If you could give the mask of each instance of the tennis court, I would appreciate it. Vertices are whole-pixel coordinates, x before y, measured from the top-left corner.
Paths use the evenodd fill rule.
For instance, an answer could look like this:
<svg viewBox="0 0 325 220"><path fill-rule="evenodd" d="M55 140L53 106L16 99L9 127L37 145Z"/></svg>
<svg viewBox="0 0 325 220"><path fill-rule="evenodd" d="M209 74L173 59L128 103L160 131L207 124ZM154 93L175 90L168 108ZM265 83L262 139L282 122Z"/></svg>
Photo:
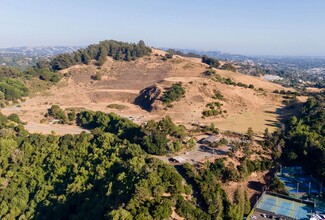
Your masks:
<svg viewBox="0 0 325 220"><path fill-rule="evenodd" d="M304 220L308 220L313 212L313 206L295 201L283 198L277 197L273 195L265 194L264 193L256 205L256 208L267 211L268 212L274 213L275 215L284 216L292 218Z"/></svg>
<svg viewBox="0 0 325 220"><path fill-rule="evenodd" d="M277 177L284 183L287 191L289 192L290 196L297 198L305 198L312 195L317 195L321 194L322 188L321 183L307 173L300 167L282 167L279 173L277 173Z"/></svg>

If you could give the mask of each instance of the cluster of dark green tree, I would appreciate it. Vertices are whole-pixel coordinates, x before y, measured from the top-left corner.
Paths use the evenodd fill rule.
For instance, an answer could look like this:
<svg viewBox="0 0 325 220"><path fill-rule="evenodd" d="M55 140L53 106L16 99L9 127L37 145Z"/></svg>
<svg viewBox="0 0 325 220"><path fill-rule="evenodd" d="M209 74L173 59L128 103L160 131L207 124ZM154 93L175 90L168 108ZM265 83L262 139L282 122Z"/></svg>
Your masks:
<svg viewBox="0 0 325 220"><path fill-rule="evenodd" d="M76 114L75 110L71 109L73 110L66 111L62 109L61 109L59 105L52 105L50 109L49 107L47 114L46 112L45 117L52 117L55 119L59 120L59 123L64 124L73 123L76 119Z"/></svg>
<svg viewBox="0 0 325 220"><path fill-rule="evenodd" d="M41 80L52 83L56 83L59 82L62 76L57 72L52 69L49 65L49 61L40 61L40 62L35 65L35 66L27 68L24 72L25 76L26 74L27 79L31 79L34 77L35 77Z"/></svg>
<svg viewBox="0 0 325 220"><path fill-rule="evenodd" d="M184 96L186 91L185 90L181 83L176 83L174 84L164 92L161 98L161 101L167 105L173 102L178 100Z"/></svg>
<svg viewBox="0 0 325 220"><path fill-rule="evenodd" d="M285 131L281 132L277 132L267 138L265 144L273 149L274 157L281 160L284 165L302 165L307 170L318 177L323 181L325 181L325 163L324 165L325 157L325 97L323 93L322 95L315 95L314 97L310 97L302 107L299 115L292 117L288 122Z"/></svg>
<svg viewBox="0 0 325 220"><path fill-rule="evenodd" d="M223 101L225 101L225 99L221 92L218 91L216 92L215 93L212 97L213 99L217 99Z"/></svg>
<svg viewBox="0 0 325 220"><path fill-rule="evenodd" d="M142 138L144 136L140 126L125 118L123 118L113 113L107 113L96 111L98 112L88 111L82 111L77 114L77 121L81 127L92 130L94 129L100 131L113 133L122 139L126 139L133 143L141 143Z"/></svg>
<svg viewBox="0 0 325 220"><path fill-rule="evenodd" d="M256 87L252 84L247 85L247 84L240 82L236 83L236 82L232 80L234 79L222 77L220 74L216 73L216 71L211 68L207 68L207 70L203 72L204 75L212 78L214 81L222 83L228 85L238 86L241 87L253 89ZM228 68L227 70L228 70L232 71L237 72ZM261 91L264 89L260 88L258 89Z"/></svg>
<svg viewBox="0 0 325 220"><path fill-rule="evenodd" d="M220 115L224 112L223 111L221 107L223 106L223 104L219 102L211 102L206 105L209 109L204 110L202 113L203 116L207 117ZM225 112L226 114L226 111Z"/></svg>
<svg viewBox="0 0 325 220"><path fill-rule="evenodd" d="M113 59L118 60L123 60L130 61L143 56L148 55L151 51L151 49L145 45L145 43L141 40L136 44L132 43L128 43L112 40L107 40L99 42L98 44L93 44L84 49L80 49L72 53L62 54L55 57L47 64L55 71L64 69L77 64L89 64L91 60L96 60L99 66L103 65L107 59L107 56L113 57Z"/></svg>
<svg viewBox="0 0 325 220"><path fill-rule="evenodd" d="M25 84L23 80L23 75L24 75L19 69L7 67L0 67L0 102L3 103L3 101L14 101L22 98L28 95L28 89Z"/></svg>
<svg viewBox="0 0 325 220"><path fill-rule="evenodd" d="M202 63L204 63L208 65L209 65L210 68L219 68L221 64L220 63L217 59L212 58L205 55L203 56L202 57Z"/></svg>
<svg viewBox="0 0 325 220"><path fill-rule="evenodd" d="M116 135L120 138L129 140L132 143L140 144L147 153L158 155L163 155L163 154L176 152L180 150L184 147L192 148L195 143L192 139L186 142L182 141L186 135L186 131L184 126L175 125L172 121L170 117L165 117L157 122L150 120L145 125L140 126L125 118L123 118L113 113L106 114L106 113L101 112L83 111L78 114L78 121L82 127L89 129L93 129L112 133Z"/></svg>
<svg viewBox="0 0 325 220"><path fill-rule="evenodd" d="M151 120L146 123L142 128L144 135L141 145L145 151L151 154L161 155L169 153L173 153L178 151L185 147L190 148L195 147L195 142L192 138L187 141L182 141L186 135L186 130L184 126L180 126L176 125L172 122L171 118L167 116L162 119L158 122Z"/></svg>
<svg viewBox="0 0 325 220"><path fill-rule="evenodd" d="M53 135L29 134L24 129L21 124L14 123L0 113L0 162L1 166L0 173L0 219L7 219L131 219L145 220L156 219L168 219L172 212L172 208L181 203L190 212L202 212L194 203L185 199L184 195L190 195L192 191L190 186L184 184L183 180L173 167L153 158L148 157L139 145L131 143L125 139L121 139L115 134L96 129L91 133L83 133L76 135L57 136ZM123 131L123 125L117 126Z"/></svg>
<svg viewBox="0 0 325 220"><path fill-rule="evenodd" d="M247 194L241 190L237 190L235 194L234 203L229 202L228 198L218 182L231 180L233 176L232 171L225 167L222 160L209 165L207 169L199 170L186 163L183 168L189 181L199 190L198 198L191 199L186 195L192 195L192 186L186 184L174 168L146 155L141 146L121 138L126 123L133 124L129 121L115 122L120 120L112 115L110 117L113 127L104 126L101 120L106 115L84 113L82 118L85 125L96 128L90 133L82 133L78 135L67 135L63 136L31 134L25 131L21 124L13 123L4 116L0 114L0 165L0 218L9 219L125 219L136 219L140 220L155 219L169 219L174 206L179 215L187 219L242 219L243 215L248 213L250 208ZM168 120L156 124L150 121L150 130L160 130L171 135L181 136L182 132L173 130L165 131L172 128L166 124L172 123ZM97 118L90 123L84 118ZM107 132L111 130L119 134Z"/></svg>
<svg viewBox="0 0 325 220"><path fill-rule="evenodd" d="M11 67L0 67L0 100L11 101L15 101L29 95L28 94L27 81L29 80L33 80L37 78L44 81L49 82L55 83L59 81L61 77L60 75L49 68L45 63L48 63L45 61L40 61L36 66L27 68L26 70L22 70L17 68ZM0 103L3 105L3 102Z"/></svg>
<svg viewBox="0 0 325 220"><path fill-rule="evenodd" d="M218 102L211 102L205 105L209 108L202 111L202 115L205 117L208 117L222 115L223 113L227 113L227 110L222 110L222 108L223 104L217 101ZM223 95L219 92L218 91L211 97L214 99L218 99L224 101L225 101L225 99Z"/></svg>
<svg viewBox="0 0 325 220"><path fill-rule="evenodd" d="M300 96L301 94L300 93L296 91L292 91L288 90L287 91L283 90L278 91L280 90L275 90L272 92L276 94L289 95Z"/></svg>
<svg viewBox="0 0 325 220"><path fill-rule="evenodd" d="M191 52L187 53L183 53L182 51L172 49L168 49L166 52L173 55L177 55L185 57L201 58L201 55L196 54Z"/></svg>

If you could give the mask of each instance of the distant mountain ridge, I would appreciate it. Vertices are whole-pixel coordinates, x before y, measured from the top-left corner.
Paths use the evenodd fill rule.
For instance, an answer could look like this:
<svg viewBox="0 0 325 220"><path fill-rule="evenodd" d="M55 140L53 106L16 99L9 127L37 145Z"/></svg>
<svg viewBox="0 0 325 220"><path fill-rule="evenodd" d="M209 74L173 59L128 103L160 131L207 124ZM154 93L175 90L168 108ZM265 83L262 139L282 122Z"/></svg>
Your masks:
<svg viewBox="0 0 325 220"><path fill-rule="evenodd" d="M242 61L249 60L253 58L248 56L238 54L234 54L226 53L216 50L217 51L209 51L190 49L177 48L173 50L179 51L186 54L191 53L197 54L202 56L205 55L222 60ZM161 49L165 51L166 51L171 48L162 47L164 48L159 48Z"/></svg>

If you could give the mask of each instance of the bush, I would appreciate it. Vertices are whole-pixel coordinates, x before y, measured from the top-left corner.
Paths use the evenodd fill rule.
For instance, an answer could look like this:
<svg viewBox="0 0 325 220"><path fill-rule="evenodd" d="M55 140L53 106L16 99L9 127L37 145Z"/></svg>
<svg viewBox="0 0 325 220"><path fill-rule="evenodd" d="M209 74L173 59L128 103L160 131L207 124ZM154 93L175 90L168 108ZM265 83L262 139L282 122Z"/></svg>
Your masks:
<svg viewBox="0 0 325 220"><path fill-rule="evenodd" d="M285 186L283 182L281 181L276 177L275 177L271 179L269 186L269 190L279 193L284 194L286 195L287 193L285 189Z"/></svg>
<svg viewBox="0 0 325 220"><path fill-rule="evenodd" d="M202 112L203 116L208 117L212 116L216 116L222 114L222 111L221 110L211 109L209 110L205 110Z"/></svg>
<svg viewBox="0 0 325 220"><path fill-rule="evenodd" d="M224 99L225 101L223 94L222 96L221 92L216 92L215 95L212 96L213 99L218 99L223 101Z"/></svg>
<svg viewBox="0 0 325 220"><path fill-rule="evenodd" d="M185 93L185 89L183 88L181 83L175 83L177 84L173 84L171 88L164 92L161 98L161 101L165 104L170 104L171 102L179 100Z"/></svg>
<svg viewBox="0 0 325 220"><path fill-rule="evenodd" d="M74 121L76 119L76 115L75 111L71 111L73 112L70 112L67 114L69 121Z"/></svg>
<svg viewBox="0 0 325 220"><path fill-rule="evenodd" d="M57 105L52 105L50 109L48 109L48 113L47 116L51 116L55 118L56 119L60 120L60 122L65 124L66 122L67 124L67 117L64 111L65 110L63 110Z"/></svg>
<svg viewBox="0 0 325 220"><path fill-rule="evenodd" d="M22 123L18 115L14 113L8 116L9 121L10 120L17 123Z"/></svg>
<svg viewBox="0 0 325 220"><path fill-rule="evenodd" d="M166 53L165 55L166 59L172 59L173 58L173 54L169 53Z"/></svg>
<svg viewBox="0 0 325 220"><path fill-rule="evenodd" d="M220 62L216 59L208 57L209 56L204 55L203 57L202 55L202 63L208 64L210 67L218 68L220 66Z"/></svg>
<svg viewBox="0 0 325 220"><path fill-rule="evenodd" d="M90 78L94 79L92 80L101 80L102 78L102 74L98 72Z"/></svg>
<svg viewBox="0 0 325 220"><path fill-rule="evenodd" d="M128 107L124 105L118 104L110 104L106 107L110 108L120 110L128 109Z"/></svg>
<svg viewBox="0 0 325 220"><path fill-rule="evenodd" d="M230 71L235 72L237 71L235 66L230 63L225 63L221 68L222 70L226 70Z"/></svg>
<svg viewBox="0 0 325 220"><path fill-rule="evenodd" d="M2 92L2 99L4 95L5 100L10 101L14 101L28 95L28 90L24 83L19 79L8 78L4 78L0 80L0 92Z"/></svg>
<svg viewBox="0 0 325 220"><path fill-rule="evenodd" d="M207 69L203 74L206 76L212 76L216 74L216 71L212 69Z"/></svg>

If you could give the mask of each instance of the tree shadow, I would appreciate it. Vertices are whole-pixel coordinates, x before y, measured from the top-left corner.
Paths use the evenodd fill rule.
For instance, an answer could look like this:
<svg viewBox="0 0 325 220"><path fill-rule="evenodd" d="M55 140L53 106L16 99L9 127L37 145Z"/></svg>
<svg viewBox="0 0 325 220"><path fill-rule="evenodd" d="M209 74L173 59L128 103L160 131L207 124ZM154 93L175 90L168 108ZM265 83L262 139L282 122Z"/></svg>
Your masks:
<svg viewBox="0 0 325 220"><path fill-rule="evenodd" d="M263 186L264 186L266 185L262 183L257 181L250 181L248 182L248 186L251 190L252 189L256 191L262 192L263 188Z"/></svg>
<svg viewBox="0 0 325 220"><path fill-rule="evenodd" d="M265 125L271 127L281 128L282 124L283 124L290 118L294 115L296 115L298 110L299 110L302 103L295 103L295 104L283 106L283 107L276 108L276 110L275 111L271 111L267 110L263 112L266 113L276 115L276 120L272 120L268 119L265 120Z"/></svg>
<svg viewBox="0 0 325 220"><path fill-rule="evenodd" d="M161 92L159 89L154 86L150 86L152 87L148 87L140 91L139 97L138 95L133 102L133 104L138 105L140 108L149 112L153 109L152 105L156 99L157 99Z"/></svg>

